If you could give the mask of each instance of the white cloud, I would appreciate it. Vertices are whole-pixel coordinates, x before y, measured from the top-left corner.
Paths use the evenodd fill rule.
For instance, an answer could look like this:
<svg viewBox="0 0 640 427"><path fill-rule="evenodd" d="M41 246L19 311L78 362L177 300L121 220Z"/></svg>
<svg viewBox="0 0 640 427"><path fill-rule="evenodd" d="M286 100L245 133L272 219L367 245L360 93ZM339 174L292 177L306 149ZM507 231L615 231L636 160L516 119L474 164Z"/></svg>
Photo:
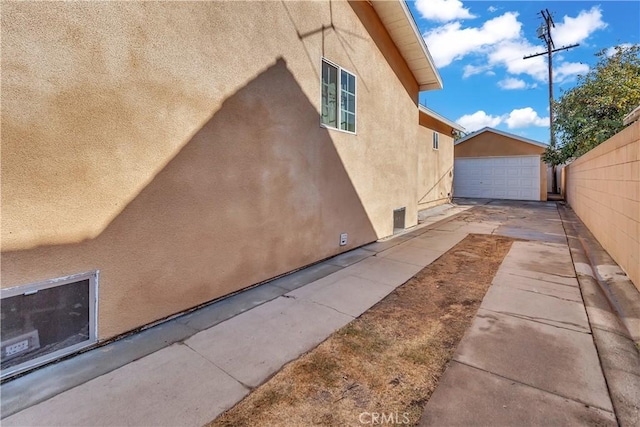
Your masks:
<svg viewBox="0 0 640 427"><path fill-rule="evenodd" d="M502 122L503 118L499 116L495 116L487 115L484 111L480 110L470 115L464 115L455 121L464 127L467 131L472 132L481 129L485 127L494 127L498 125Z"/></svg>
<svg viewBox="0 0 640 427"><path fill-rule="evenodd" d="M589 70L589 66L585 64L581 63L577 63L565 62L554 68L554 82L558 83L566 81L578 75L585 75Z"/></svg>
<svg viewBox="0 0 640 427"><path fill-rule="evenodd" d="M416 0L415 5L422 17L431 20L442 22L447 22L459 19L471 19L476 17L469 12L469 9L465 8L460 0Z"/></svg>
<svg viewBox="0 0 640 427"><path fill-rule="evenodd" d="M489 6L487 10L488 12L493 13L497 11L499 9L493 6Z"/></svg>
<svg viewBox="0 0 640 427"><path fill-rule="evenodd" d="M547 82L548 73L545 55L524 59L523 56L544 51L546 47L541 43L532 44L524 36L517 12L507 12L487 21L482 26L464 27L460 21L448 23L432 29L425 33L424 37L437 67L444 67L457 60L473 55L476 59L473 64L468 64L463 67L463 79L478 74L491 74L496 67L505 68L510 78L524 75L529 76L537 82ZM576 17L564 16L563 21L555 25L553 35L556 46L560 46L584 41L595 31L605 28L607 24L603 22L601 9L597 6L587 10L582 10ZM584 74L589 70L585 64L566 63L562 55L556 55L554 59L557 82L565 81L572 78L577 74Z"/></svg>
<svg viewBox="0 0 640 427"><path fill-rule="evenodd" d="M594 6L589 11L583 10L574 18L565 15L562 22L556 24L551 33L555 44L558 47L569 44L580 43L587 39L592 33L598 30L606 28L607 24L602 19L602 12L598 6Z"/></svg>
<svg viewBox="0 0 640 427"><path fill-rule="evenodd" d="M526 82L520 79L509 77L506 78L498 82L498 86L503 89L508 90L523 89L527 88L527 86Z"/></svg>
<svg viewBox="0 0 640 427"><path fill-rule="evenodd" d="M539 117L537 112L530 107L526 107L521 109L515 109L511 111L504 121L507 125L509 129L522 128L533 126L543 127L549 125L549 117L543 118Z"/></svg>
<svg viewBox="0 0 640 427"><path fill-rule="evenodd" d="M488 115L484 110L480 110L472 114L464 115L455 121L463 126L467 131L472 132L487 127L496 127L504 122L509 129L517 129L531 127L531 126L544 127L549 125L549 117L540 117L536 111L530 107L518 109L513 109L510 113L499 116Z"/></svg>
<svg viewBox="0 0 640 427"><path fill-rule="evenodd" d="M501 42L495 46L493 50L488 54L488 63L492 66L502 66L511 74L515 75L526 74L539 81L546 81L548 72L547 66L543 56L535 57L527 59L523 59L524 55L537 52L540 48L531 44L525 39Z"/></svg>
<svg viewBox="0 0 640 427"><path fill-rule="evenodd" d="M445 67L455 60L474 52L484 49L501 42L519 38L522 25L517 19L518 14L514 12L508 12L500 16L487 21L480 27L462 28L461 22L451 22L427 32L424 37L437 67Z"/></svg>
<svg viewBox="0 0 640 427"><path fill-rule="evenodd" d="M610 57L614 55L616 52L616 46L612 46L613 47L608 48L605 53L606 57ZM630 48L635 45L629 43L624 43L617 45L619 47L623 50L629 49Z"/></svg>
<svg viewBox="0 0 640 427"><path fill-rule="evenodd" d="M476 66L469 64L468 64L464 66L463 71L463 78L467 78L474 75L483 73L483 72L491 70L491 66L484 65L480 66Z"/></svg>

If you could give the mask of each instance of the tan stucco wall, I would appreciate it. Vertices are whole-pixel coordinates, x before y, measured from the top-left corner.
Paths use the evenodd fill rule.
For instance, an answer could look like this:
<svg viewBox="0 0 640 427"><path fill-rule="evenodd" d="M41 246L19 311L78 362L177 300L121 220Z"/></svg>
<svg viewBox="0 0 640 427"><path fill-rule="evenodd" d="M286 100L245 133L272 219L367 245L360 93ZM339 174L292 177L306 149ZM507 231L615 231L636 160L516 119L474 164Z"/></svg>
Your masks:
<svg viewBox="0 0 640 427"><path fill-rule="evenodd" d="M542 147L533 145L491 132L484 132L478 135L454 146L454 154L455 158L473 157L489 157L512 156L541 155L546 150ZM547 166L541 159L540 168L540 201L547 201Z"/></svg>
<svg viewBox="0 0 640 427"><path fill-rule="evenodd" d="M576 160L564 168L564 188L566 200L604 248L625 271L635 285L640 291L640 122L636 122Z"/></svg>
<svg viewBox="0 0 640 427"><path fill-rule="evenodd" d="M530 144L490 132L484 132L480 134L456 145L455 148L455 158L470 157L484 157L507 156L529 155L540 154L544 153L544 148Z"/></svg>
<svg viewBox="0 0 640 427"><path fill-rule="evenodd" d="M452 128L420 112L419 123L420 121L418 152L418 173L417 196L419 209L440 205L450 200L453 182L453 138L451 134ZM439 134L439 149L433 149L433 134L436 130Z"/></svg>
<svg viewBox="0 0 640 427"><path fill-rule="evenodd" d="M417 223L417 84L398 79L406 70L394 70L384 58L392 53L380 27L374 41L356 15L367 16L368 3L315 2L19 2L2 4L2 287L9 287L96 269L100 269L99 338L105 339L362 244L393 234L393 208L407 207L407 227ZM321 60L323 56L357 75L357 136L319 127ZM339 248L339 233L349 233L349 245ZM372 19L368 27L381 25Z"/></svg>

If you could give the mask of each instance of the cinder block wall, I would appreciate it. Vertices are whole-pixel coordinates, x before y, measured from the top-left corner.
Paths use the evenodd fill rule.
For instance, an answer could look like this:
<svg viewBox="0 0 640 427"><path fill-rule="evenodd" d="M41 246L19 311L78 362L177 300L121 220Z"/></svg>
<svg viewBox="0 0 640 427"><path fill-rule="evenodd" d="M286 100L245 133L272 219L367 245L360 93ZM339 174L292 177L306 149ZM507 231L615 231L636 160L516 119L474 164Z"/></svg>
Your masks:
<svg viewBox="0 0 640 427"><path fill-rule="evenodd" d="M566 167L566 199L572 208L616 262L623 268L635 285L640 291L640 132L640 122L635 122L594 149L590 151Z"/></svg>

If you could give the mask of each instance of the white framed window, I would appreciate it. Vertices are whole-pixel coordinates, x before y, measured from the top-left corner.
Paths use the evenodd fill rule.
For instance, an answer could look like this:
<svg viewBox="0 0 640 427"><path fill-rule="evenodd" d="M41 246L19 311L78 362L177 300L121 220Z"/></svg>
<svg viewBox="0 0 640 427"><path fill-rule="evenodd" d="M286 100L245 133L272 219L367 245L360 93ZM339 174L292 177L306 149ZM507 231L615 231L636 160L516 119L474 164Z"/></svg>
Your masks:
<svg viewBox="0 0 640 427"><path fill-rule="evenodd" d="M337 129L352 133L356 133L356 77L351 73L334 64L323 58L322 63L321 92L321 124L328 127Z"/></svg>
<svg viewBox="0 0 640 427"><path fill-rule="evenodd" d="M0 293L0 301L2 316L2 322L0 326L0 358L1 378L3 379L77 351L97 343L97 308L98 276L99 272L97 270L32 284L2 289Z"/></svg>
<svg viewBox="0 0 640 427"><path fill-rule="evenodd" d="M439 136L438 132L434 132L433 135L433 149L438 150L439 148Z"/></svg>

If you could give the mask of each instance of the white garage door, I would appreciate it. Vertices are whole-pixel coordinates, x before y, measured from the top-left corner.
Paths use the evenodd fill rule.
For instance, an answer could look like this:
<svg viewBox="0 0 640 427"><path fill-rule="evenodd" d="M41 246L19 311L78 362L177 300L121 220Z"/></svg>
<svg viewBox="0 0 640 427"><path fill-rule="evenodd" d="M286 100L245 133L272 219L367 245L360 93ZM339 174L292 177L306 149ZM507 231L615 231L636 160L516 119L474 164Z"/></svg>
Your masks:
<svg viewBox="0 0 640 427"><path fill-rule="evenodd" d="M454 166L454 197L486 198L525 200L540 200L540 156L532 156L491 157L481 158L465 158L455 159Z"/></svg>

